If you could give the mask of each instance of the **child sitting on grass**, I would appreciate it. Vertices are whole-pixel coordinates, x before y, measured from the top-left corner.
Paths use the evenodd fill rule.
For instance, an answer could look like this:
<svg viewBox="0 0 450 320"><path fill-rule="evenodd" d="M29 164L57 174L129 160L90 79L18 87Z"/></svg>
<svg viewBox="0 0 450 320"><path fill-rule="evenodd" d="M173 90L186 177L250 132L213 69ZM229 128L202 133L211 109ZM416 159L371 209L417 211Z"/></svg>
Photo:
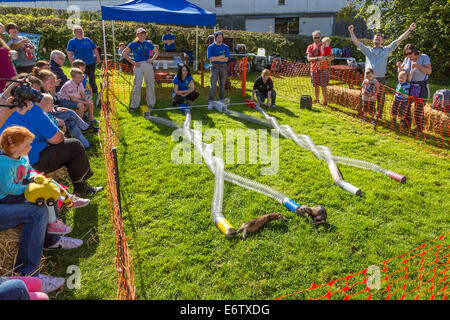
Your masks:
<svg viewBox="0 0 450 320"><path fill-rule="evenodd" d="M82 83L84 87L85 93L88 99L92 100L93 94L92 90L87 80L87 76L85 72L86 64L83 60L79 59L77 59L72 62L72 67L80 69L83 73L83 81Z"/></svg>
<svg viewBox="0 0 450 320"><path fill-rule="evenodd" d="M377 93L379 89L379 83L374 77L374 72L372 68L368 68L365 73L365 78L362 84L361 100L361 106L358 111L358 117L362 117L361 121L366 121L366 116L364 115L368 112L371 116L371 120L370 123L373 124L374 122L374 111L377 98Z"/></svg>
<svg viewBox="0 0 450 320"><path fill-rule="evenodd" d="M402 69L398 74L398 82L391 111L392 117L393 117L392 124L396 125L397 123L396 118L397 120L397 115L400 116L401 126L402 129L406 128L407 126L405 119L405 113L407 108L408 102L408 98L410 91L411 86L410 82L412 77L412 73L410 73L408 77L408 72Z"/></svg>
<svg viewBox="0 0 450 320"><path fill-rule="evenodd" d="M26 202L24 194L28 184L24 184L38 174L31 171L31 165L29 164L28 155L31 149L31 145L35 136L26 128L18 126L12 126L5 129L0 137L0 143L2 150L0 153L0 170L2 173L0 176L0 203L6 204L21 203ZM47 233L64 235L72 231L72 228L66 225L56 218L55 210L49 210ZM77 207L85 206L89 204L89 199L74 198L72 195L73 204Z"/></svg>
<svg viewBox="0 0 450 320"><path fill-rule="evenodd" d="M63 86L60 91L60 96L58 100L59 104L64 107L75 109L77 114L82 118L86 110L89 114L87 122L92 125L99 124L98 120L94 119L93 108L93 101L86 96L85 90L83 84L83 73L80 69L76 68L72 68L70 72L72 79Z"/></svg>

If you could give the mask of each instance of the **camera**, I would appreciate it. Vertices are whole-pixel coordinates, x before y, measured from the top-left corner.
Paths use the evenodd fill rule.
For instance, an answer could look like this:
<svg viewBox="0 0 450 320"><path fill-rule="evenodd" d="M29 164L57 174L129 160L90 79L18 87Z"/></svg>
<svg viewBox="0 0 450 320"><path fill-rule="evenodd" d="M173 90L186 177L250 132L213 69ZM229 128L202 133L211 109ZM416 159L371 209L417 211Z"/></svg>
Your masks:
<svg viewBox="0 0 450 320"><path fill-rule="evenodd" d="M42 100L43 96L41 92L37 90L32 88L30 84L24 82L21 86L15 87L11 90L11 93L14 98L11 108L19 107L20 108L26 107L26 105L25 100L28 100L34 103L39 102Z"/></svg>

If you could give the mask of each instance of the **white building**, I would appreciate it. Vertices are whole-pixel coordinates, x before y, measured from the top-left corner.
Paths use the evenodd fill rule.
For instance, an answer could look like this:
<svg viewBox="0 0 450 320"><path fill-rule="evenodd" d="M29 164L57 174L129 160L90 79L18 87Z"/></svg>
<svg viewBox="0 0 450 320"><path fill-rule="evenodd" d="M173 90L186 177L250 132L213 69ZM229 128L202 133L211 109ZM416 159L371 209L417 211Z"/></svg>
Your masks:
<svg viewBox="0 0 450 320"><path fill-rule="evenodd" d="M348 36L348 31L344 22L336 20L336 14L346 5L346 0L189 0L193 3L208 11L215 12L217 16L217 23L220 28L261 32L274 32L288 34L310 35L315 30L321 30L323 35L339 35ZM57 9L65 9L74 4L84 11L99 11L101 5L113 5L126 2L126 0L94 0L74 1L68 0L64 1L10 2L0 0L0 5L36 7L45 7ZM365 30L365 23L361 21L355 21L355 27L359 30Z"/></svg>
<svg viewBox="0 0 450 320"><path fill-rule="evenodd" d="M346 4L346 0L192 0L190 1L205 9L216 13L218 25L223 28L261 32L274 32L288 34L310 35L315 30L321 30L323 35L331 35L336 34L334 28L337 12L341 10Z"/></svg>

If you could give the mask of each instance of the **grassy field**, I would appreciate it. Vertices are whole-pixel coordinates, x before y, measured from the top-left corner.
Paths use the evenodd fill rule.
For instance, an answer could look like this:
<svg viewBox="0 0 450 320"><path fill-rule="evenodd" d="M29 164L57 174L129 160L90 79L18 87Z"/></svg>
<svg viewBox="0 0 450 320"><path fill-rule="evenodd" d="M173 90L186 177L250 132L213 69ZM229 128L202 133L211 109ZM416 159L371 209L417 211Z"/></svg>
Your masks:
<svg viewBox="0 0 450 320"><path fill-rule="evenodd" d="M345 180L362 189L362 197L356 197L335 186L325 163L287 139L279 138L279 169L276 175L260 176L261 164L226 165L226 170L268 185L282 192L299 203L312 206L321 203L328 211L328 225L312 227L307 219L295 216L274 200L259 194L225 182L223 214L236 227L256 216L277 211L288 217L289 221L275 221L243 242L239 237L227 241L211 221L210 211L215 179L204 164L174 164L171 160L172 149L178 142L171 139L173 129L152 123L137 113L128 113L126 95L117 106L120 118L121 138L118 146L124 227L132 255L138 299L271 299L307 288L313 283L322 283L342 277L406 252L449 231L449 160L425 152L420 148L374 133L372 129L353 124L315 104L311 112L281 97L277 99L278 108L268 110L282 124L289 124L297 133L309 135L317 145L326 145L337 155L369 161L405 175L409 181L404 185L376 172L339 165ZM62 214L67 224L75 226L71 236L85 239L85 245L75 250L48 253L49 263L45 273L68 278L66 270L69 265L78 265L81 271L81 288L77 290L64 289L51 297L61 299L114 299L116 295L116 274L114 269L115 243L107 206L106 191L92 199L91 206ZM193 120L202 121L203 129L216 128L224 134L228 128L259 128L203 108L197 108L192 113ZM92 185L106 185L104 162L96 135L88 137L94 146L88 151L95 176L89 180ZM181 123L185 118L177 111L169 112L158 111L153 114ZM243 106L232 109L261 118L259 114ZM156 108L170 106L168 95L164 102L158 102ZM203 95L195 104L207 103ZM253 74L246 88L252 88ZM233 98L232 101L240 102L243 98ZM295 299L305 296L291 296Z"/></svg>

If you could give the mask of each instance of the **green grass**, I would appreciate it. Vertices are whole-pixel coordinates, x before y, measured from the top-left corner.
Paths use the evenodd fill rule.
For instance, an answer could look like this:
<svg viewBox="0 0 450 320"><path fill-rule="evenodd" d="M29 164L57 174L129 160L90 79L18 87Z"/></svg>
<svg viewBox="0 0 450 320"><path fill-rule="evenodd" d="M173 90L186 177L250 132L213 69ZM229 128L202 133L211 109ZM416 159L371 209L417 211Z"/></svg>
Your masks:
<svg viewBox="0 0 450 320"><path fill-rule="evenodd" d="M310 205L322 204L328 211L328 225L312 227L307 219L298 217L270 198L226 182L223 210L224 215L236 227L256 216L277 211L288 217L290 221L275 221L245 241L235 238L227 241L211 221L210 211L215 179L204 164L172 164L170 151L178 143L171 139L172 129L150 122L139 114L130 114L124 105L117 103L120 121L121 139L118 145L124 227L132 255L138 299L271 299L307 288L313 283L324 283L351 274L415 248L449 231L449 223L448 174L450 166L448 161L393 138L375 134L372 129L353 124L316 105L313 111L300 110L298 105L279 97L276 102L279 107L269 111L282 124L289 124L297 133L309 135L317 145L327 145L334 154L369 161L405 175L409 181L403 185L381 174L348 166L338 165L346 180L363 190L362 197L356 197L335 186L325 163L287 139L279 138L280 162L278 175L260 176L261 164L225 165L227 170L268 185L282 192L301 204ZM81 237L94 227L96 236L79 249L51 253L47 274L67 277L66 268L73 264L79 266L82 272L81 289L65 290L51 297L65 299L114 299L116 295L116 275L114 270L115 242L104 192L93 199L89 207L65 213L65 221L75 227L70 236ZM219 129L224 135L227 128L259 128L203 108L193 110L192 119L202 121L204 131L210 128ZM89 181L94 185L106 185L104 162L96 136L89 136L94 147L88 152L95 175ZM185 118L179 113L157 111L156 115L181 123ZM242 106L233 109L261 118L256 112ZM156 108L170 106L168 94L164 103L158 101ZM207 100L199 99L195 104L203 104ZM127 95L122 102L127 105Z"/></svg>

